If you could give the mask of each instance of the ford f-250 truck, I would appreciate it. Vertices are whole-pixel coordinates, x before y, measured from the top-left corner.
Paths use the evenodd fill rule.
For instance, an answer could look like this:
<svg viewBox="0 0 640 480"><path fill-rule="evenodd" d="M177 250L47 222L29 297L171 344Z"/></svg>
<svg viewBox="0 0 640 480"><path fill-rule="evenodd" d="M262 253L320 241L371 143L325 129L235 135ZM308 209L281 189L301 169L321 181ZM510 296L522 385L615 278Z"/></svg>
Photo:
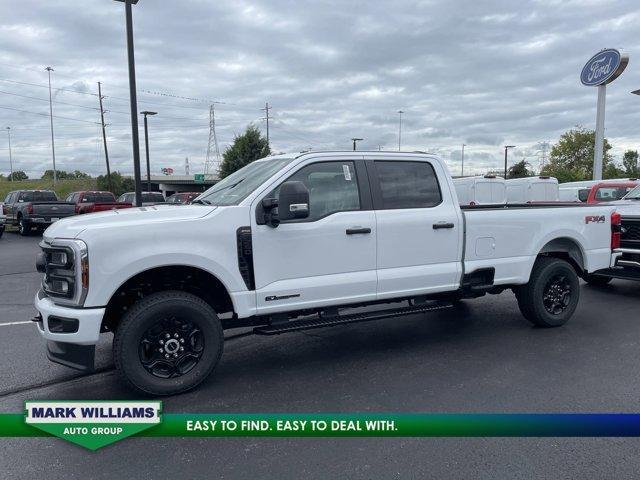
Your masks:
<svg viewBox="0 0 640 480"><path fill-rule="evenodd" d="M593 205L524 205L460 208L451 177L441 159L427 154L379 152L313 152L269 157L254 162L217 183L195 200L195 204L179 208L145 207L99 213L58 222L46 231L36 266L45 274L35 301L39 331L46 340L49 359L84 371L93 369L95 345L101 332L114 332L113 353L117 371L127 385L147 394L164 395L185 391L198 385L215 369L223 350L223 328L252 327L255 334L266 335L425 312L451 305L452 301L513 289L523 316L541 327L562 326L573 314L579 301L579 277L610 266L613 207ZM373 306L354 312L352 307Z"/></svg>
<svg viewBox="0 0 640 480"><path fill-rule="evenodd" d="M75 206L69 203L59 201L54 191L40 190L20 190L9 193L6 198L3 207L4 212L7 217L7 222L13 225L17 225L20 235L25 236L29 235L32 229L35 228L42 230L48 226L62 218L75 215Z"/></svg>

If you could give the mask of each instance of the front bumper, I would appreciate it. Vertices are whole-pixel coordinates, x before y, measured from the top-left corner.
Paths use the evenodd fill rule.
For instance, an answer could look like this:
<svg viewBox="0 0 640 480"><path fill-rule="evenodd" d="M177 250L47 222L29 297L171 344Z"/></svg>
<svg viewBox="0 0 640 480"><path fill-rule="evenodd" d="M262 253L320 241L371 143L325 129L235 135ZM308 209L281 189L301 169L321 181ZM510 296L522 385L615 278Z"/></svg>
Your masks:
<svg viewBox="0 0 640 480"><path fill-rule="evenodd" d="M42 317L42 322L38 322L38 328L41 334L45 339L57 342L70 343L81 345L94 345L98 342L99 338L102 321L105 313L105 308L75 308L65 307L57 305L41 291L36 295L35 302L35 306ZM55 317L63 319L70 319L77 320L78 324L77 331L68 333L53 333L49 327L49 317Z"/></svg>

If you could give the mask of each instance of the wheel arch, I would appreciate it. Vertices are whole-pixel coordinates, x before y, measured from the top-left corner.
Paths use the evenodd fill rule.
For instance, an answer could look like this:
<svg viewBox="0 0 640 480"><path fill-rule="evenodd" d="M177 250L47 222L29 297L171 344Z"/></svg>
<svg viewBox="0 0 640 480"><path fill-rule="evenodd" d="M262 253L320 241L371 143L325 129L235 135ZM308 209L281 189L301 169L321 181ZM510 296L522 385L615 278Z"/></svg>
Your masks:
<svg viewBox="0 0 640 480"><path fill-rule="evenodd" d="M121 284L111 296L106 306L104 319L100 331L114 331L123 315L131 306L144 297L157 292L169 290L178 290L194 294L210 305L218 315L228 313L234 313L235 309L231 295L221 280L208 271L191 265L166 265L155 267L136 273Z"/></svg>
<svg viewBox="0 0 640 480"><path fill-rule="evenodd" d="M558 258L566 261L571 264L574 269L579 276L583 276L586 270L585 254L579 242L570 237L558 237L547 242L540 250L537 257L545 256Z"/></svg>

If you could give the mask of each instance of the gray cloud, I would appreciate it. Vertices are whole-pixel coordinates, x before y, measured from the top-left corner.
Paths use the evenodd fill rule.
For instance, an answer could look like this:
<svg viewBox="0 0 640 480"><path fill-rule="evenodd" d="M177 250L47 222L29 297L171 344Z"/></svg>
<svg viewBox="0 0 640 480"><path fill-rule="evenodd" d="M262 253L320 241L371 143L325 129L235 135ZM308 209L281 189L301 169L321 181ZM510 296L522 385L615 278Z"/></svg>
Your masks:
<svg viewBox="0 0 640 480"><path fill-rule="evenodd" d="M222 149L251 122L263 128L264 102L273 106L272 141L275 151L296 151L309 148L349 148L352 135L364 138L361 148L397 149L398 110L403 109L403 148L438 152L454 171L459 166L461 143L466 143L464 170L481 172L501 166L504 142L518 145L512 159L526 158L536 167L538 142L557 139L562 132L578 123L591 128L595 121L596 89L581 86L578 77L583 63L602 47L623 47L632 55L626 73L608 88L607 135L619 157L625 148L636 148L640 113L628 91L640 87L634 60L640 49L636 32L640 11L633 0L603 2L590 0L482 1L351 1L295 2L288 0L254 1L241 0L161 2L143 0L133 9L140 108L159 111L149 122L154 171L169 166L181 172L187 156L195 170L202 168L208 137L208 103L217 99L218 136ZM77 2L22 0L0 0L6 14L0 21L0 92L0 106L43 114L39 115L0 108L0 126L12 125L15 165L35 176L50 165L47 88L23 84L46 85L45 65L54 66L53 83L57 88L55 102L57 162L61 169L101 173L104 169L99 135L96 82L103 82L111 156L117 170L132 172L123 5L99 0ZM0 140L0 171L8 171L7 150Z"/></svg>

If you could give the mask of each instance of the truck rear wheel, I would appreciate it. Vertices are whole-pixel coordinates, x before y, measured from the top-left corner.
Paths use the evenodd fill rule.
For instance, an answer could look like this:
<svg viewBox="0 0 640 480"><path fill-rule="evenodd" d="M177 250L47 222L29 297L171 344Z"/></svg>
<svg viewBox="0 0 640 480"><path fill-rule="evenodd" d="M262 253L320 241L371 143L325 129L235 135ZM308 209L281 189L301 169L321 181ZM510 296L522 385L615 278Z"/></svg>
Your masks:
<svg viewBox="0 0 640 480"><path fill-rule="evenodd" d="M220 321L215 312L206 302L192 294L179 291L166 291L152 294L136 303L123 317L115 333L113 344L113 353L115 365L119 375L126 385L133 389L148 395L173 395L192 389L205 380L217 365L223 352L223 333Z"/></svg>
<svg viewBox="0 0 640 480"><path fill-rule="evenodd" d="M19 234L22 236L28 236L31 232L31 225L27 222L26 222L24 218L20 218L19 221L18 226Z"/></svg>
<svg viewBox="0 0 640 480"><path fill-rule="evenodd" d="M565 324L573 315L577 307L580 293L578 276L572 266L564 260L548 257L540 257L535 263L528 284L520 286L514 289L520 310L524 317L537 326L546 327L557 327Z"/></svg>

